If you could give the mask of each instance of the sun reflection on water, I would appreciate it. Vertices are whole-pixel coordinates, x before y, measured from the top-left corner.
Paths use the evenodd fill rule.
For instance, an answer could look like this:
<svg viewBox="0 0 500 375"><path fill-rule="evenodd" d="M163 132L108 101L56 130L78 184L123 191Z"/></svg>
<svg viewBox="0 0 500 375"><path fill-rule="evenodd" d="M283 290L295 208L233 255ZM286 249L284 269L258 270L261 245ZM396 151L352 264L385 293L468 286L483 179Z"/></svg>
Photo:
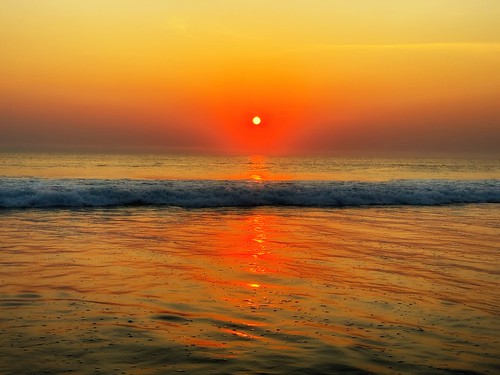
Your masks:
<svg viewBox="0 0 500 375"><path fill-rule="evenodd" d="M257 214L249 219L247 229L250 236L250 240L248 251L253 259L247 271L254 274L264 274L269 273L269 270L266 264L267 264L271 257L271 252L268 248L266 232L270 229L268 223L269 218L261 214ZM261 284L257 282L248 284L253 288L257 288L261 286Z"/></svg>
<svg viewBox="0 0 500 375"><path fill-rule="evenodd" d="M283 160L274 158L256 155L243 159L239 159L237 163L234 166L240 165L240 169L236 167L237 171L232 173L217 176L217 178L236 180L246 180L251 182L260 183L275 181L287 181L295 178L293 174L284 173L284 171L289 169L284 167L279 163L283 163Z"/></svg>
<svg viewBox="0 0 500 375"><path fill-rule="evenodd" d="M249 179L256 182L261 182L269 179L269 174L268 165L265 157L261 156L250 156L248 164L248 171Z"/></svg>

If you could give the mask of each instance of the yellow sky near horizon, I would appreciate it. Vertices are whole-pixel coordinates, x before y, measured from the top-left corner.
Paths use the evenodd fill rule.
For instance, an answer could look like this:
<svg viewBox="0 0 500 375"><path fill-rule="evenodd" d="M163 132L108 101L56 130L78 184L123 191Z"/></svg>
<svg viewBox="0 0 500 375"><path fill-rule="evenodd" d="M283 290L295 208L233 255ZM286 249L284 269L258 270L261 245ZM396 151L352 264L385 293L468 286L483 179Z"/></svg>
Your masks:
<svg viewBox="0 0 500 375"><path fill-rule="evenodd" d="M326 1L170 1L140 0L74 1L51 0L39 1L16 0L0 2L0 129L4 135L0 143L5 147L75 148L193 150L222 153L322 153L406 150L427 151L494 151L499 143L500 61L500 1L428 1ZM261 115L264 123L257 129L249 125L254 115Z"/></svg>

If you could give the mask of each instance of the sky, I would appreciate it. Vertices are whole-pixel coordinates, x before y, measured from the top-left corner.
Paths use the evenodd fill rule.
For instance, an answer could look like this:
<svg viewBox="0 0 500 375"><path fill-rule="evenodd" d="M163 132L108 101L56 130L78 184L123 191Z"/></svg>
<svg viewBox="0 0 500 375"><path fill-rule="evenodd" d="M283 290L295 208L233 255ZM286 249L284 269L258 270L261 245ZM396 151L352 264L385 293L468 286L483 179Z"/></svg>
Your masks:
<svg viewBox="0 0 500 375"><path fill-rule="evenodd" d="M500 0L211 0L170 1L166 0L0 0L0 150L89 151L131 151L222 154L317 155L465 154L494 154L500 149ZM254 115L263 121L257 126L252 123Z"/></svg>

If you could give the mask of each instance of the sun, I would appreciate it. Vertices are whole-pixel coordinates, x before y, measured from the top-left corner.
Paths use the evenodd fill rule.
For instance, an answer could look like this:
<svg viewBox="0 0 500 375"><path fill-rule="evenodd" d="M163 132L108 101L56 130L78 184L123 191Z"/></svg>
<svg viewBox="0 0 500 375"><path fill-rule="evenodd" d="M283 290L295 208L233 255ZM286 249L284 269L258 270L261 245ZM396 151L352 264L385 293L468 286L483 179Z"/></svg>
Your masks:
<svg viewBox="0 0 500 375"><path fill-rule="evenodd" d="M261 118L258 116L254 116L256 117L253 117L252 121L254 125L259 125L261 122Z"/></svg>

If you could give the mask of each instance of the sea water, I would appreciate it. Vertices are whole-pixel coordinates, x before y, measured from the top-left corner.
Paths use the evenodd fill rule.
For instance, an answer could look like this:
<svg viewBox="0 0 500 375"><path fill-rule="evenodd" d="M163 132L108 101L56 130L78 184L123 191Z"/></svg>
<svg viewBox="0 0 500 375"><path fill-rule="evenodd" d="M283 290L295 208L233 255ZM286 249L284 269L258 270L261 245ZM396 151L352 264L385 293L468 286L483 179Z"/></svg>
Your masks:
<svg viewBox="0 0 500 375"><path fill-rule="evenodd" d="M0 156L0 373L161 374L175 372L228 374L379 373L497 373L500 369L499 273L500 255L500 161L493 159L451 159L245 158L148 155L4 154Z"/></svg>

